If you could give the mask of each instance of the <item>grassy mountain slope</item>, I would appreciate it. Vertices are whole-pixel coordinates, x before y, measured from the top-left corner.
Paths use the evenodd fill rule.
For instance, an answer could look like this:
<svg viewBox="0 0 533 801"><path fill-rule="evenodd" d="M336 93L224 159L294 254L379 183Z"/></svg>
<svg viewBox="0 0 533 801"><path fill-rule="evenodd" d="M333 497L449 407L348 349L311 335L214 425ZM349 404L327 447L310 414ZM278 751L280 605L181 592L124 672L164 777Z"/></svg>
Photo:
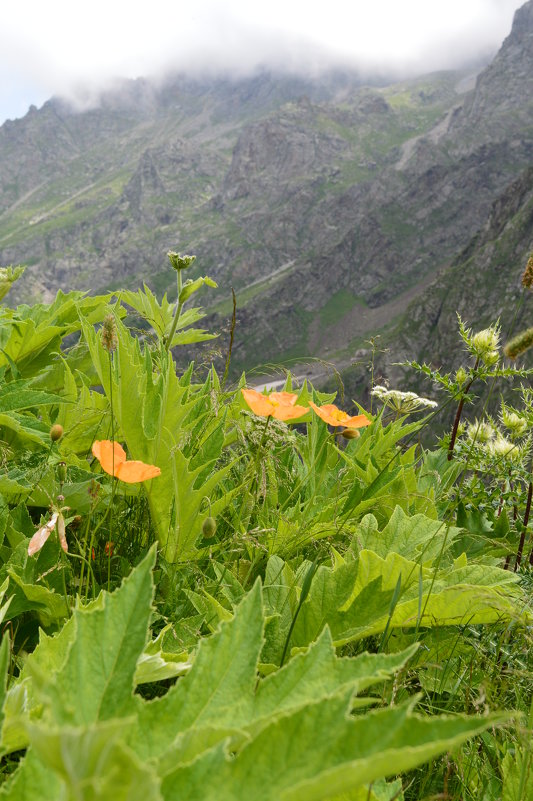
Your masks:
<svg viewBox="0 0 533 801"><path fill-rule="evenodd" d="M333 75L314 81L264 74L239 81L194 81L177 76L160 87L143 80L128 82L103 97L99 107L78 113L55 99L0 128L0 263L28 263L30 280L17 291L48 296L58 288L133 286L145 280L160 293L174 280L164 263L167 249L198 253L197 272L215 276L222 288L211 296L211 325L224 329L230 308L230 285L237 291L239 322L234 350L235 370L259 361L314 355L334 355L342 361L368 336L400 319L409 303L460 254L486 221L493 203L533 160L533 0L516 13L512 31L493 62L480 74L473 89L464 74L440 73L388 86L362 86L354 76Z"/></svg>

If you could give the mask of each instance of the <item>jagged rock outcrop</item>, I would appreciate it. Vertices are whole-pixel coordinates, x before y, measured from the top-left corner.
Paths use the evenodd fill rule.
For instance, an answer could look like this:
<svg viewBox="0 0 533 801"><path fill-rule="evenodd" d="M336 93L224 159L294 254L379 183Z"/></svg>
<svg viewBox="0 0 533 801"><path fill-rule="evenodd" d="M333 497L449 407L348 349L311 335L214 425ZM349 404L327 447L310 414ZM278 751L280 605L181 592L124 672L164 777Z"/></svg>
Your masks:
<svg viewBox="0 0 533 801"><path fill-rule="evenodd" d="M158 292L173 286L173 274L164 264L167 249L198 253L197 272L213 274L223 289L214 299L210 324L224 327L230 285L238 291L239 323L234 351L235 370L253 362L329 351L342 361L370 335L402 314L411 300L454 262L484 225L496 201L533 161L533 0L529 0L516 14L511 32L491 64L479 74L472 90L464 74L440 73L399 84L362 86L360 76L330 75L314 81L266 73L237 81L222 79L206 82L175 76L159 87L146 80L127 82L104 94L99 106L77 113L57 99L0 128L0 264L27 262L29 280L15 289L13 300L29 294L51 296L57 287L97 288L147 281ZM446 317L427 296L427 330Z"/></svg>

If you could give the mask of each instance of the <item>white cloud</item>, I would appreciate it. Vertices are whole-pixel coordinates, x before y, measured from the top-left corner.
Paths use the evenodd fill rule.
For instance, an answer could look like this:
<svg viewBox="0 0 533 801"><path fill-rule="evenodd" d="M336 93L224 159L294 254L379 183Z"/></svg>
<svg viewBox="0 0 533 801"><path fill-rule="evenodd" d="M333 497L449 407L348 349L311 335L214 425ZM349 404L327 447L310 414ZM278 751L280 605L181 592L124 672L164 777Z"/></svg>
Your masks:
<svg viewBox="0 0 533 801"><path fill-rule="evenodd" d="M29 0L4 6L0 36L0 92L13 105L15 97L32 95L37 103L50 94L73 94L82 83L96 88L114 76L132 77L159 74L170 68L246 73L261 65L303 70L318 70L332 64L409 71L451 68L482 52L494 51L509 31L514 10L522 4L521 0L338 0L262 0L196 0L195 5L174 0L152 0L140 4L118 0ZM0 121L9 112L0 97Z"/></svg>

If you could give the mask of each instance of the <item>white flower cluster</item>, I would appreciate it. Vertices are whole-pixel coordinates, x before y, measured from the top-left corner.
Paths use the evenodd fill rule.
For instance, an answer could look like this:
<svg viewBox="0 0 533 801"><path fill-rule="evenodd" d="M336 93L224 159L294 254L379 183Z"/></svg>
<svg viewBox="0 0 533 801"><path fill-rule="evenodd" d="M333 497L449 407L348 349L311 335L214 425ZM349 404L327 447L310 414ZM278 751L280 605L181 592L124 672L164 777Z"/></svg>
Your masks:
<svg viewBox="0 0 533 801"><path fill-rule="evenodd" d="M435 408L439 405L434 401L419 396L413 392L403 392L398 390L388 389L380 385L376 385L372 390L371 394L387 406L399 413L404 414L420 411L430 408Z"/></svg>

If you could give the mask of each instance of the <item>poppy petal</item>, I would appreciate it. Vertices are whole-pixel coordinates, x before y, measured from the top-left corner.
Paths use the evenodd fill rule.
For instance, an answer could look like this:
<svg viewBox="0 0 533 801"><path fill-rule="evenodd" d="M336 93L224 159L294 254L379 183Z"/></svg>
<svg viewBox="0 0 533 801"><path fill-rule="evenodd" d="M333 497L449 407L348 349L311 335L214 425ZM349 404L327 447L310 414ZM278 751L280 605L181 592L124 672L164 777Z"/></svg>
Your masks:
<svg viewBox="0 0 533 801"><path fill-rule="evenodd" d="M282 405L295 406L298 396L296 394L284 391L280 392L271 392L268 397L272 401Z"/></svg>
<svg viewBox="0 0 533 801"><path fill-rule="evenodd" d="M118 479L127 483L135 483L145 481L161 475L161 471L159 467L143 463L142 461L128 460L120 464L116 467L115 474Z"/></svg>
<svg viewBox="0 0 533 801"><path fill-rule="evenodd" d="M357 428L364 427L369 425L373 422L363 414L348 418L344 423L345 426L349 428Z"/></svg>
<svg viewBox="0 0 533 801"><path fill-rule="evenodd" d="M41 550L52 532L58 519L58 513L54 512L50 521L37 530L30 540L28 547L28 555L31 556Z"/></svg>
<svg viewBox="0 0 533 801"><path fill-rule="evenodd" d="M280 405L273 410L273 416L277 419L283 421L293 420L300 418L309 412L309 409L305 407L297 405L292 406L288 405L286 406Z"/></svg>
<svg viewBox="0 0 533 801"><path fill-rule="evenodd" d="M325 404L320 407L316 406L311 400L310 405L320 418L329 425L336 426L342 426L356 429L365 426L370 425L372 421L368 419L365 415L359 415L351 417L346 413L333 404Z"/></svg>
<svg viewBox="0 0 533 801"><path fill-rule="evenodd" d="M271 416L274 411L274 406L271 404L266 396L260 393L255 390L242 388L241 392L247 404L254 414L261 416Z"/></svg>
<svg viewBox="0 0 533 801"><path fill-rule="evenodd" d="M63 515L59 513L57 524L57 528L60 544L62 549L66 554L68 551L68 546L66 538L65 529L65 521Z"/></svg>
<svg viewBox="0 0 533 801"><path fill-rule="evenodd" d="M104 471L111 475L116 475L117 467L121 464L126 461L126 453L119 443L113 441L106 440L102 441L94 441L92 448L92 452L99 462Z"/></svg>

